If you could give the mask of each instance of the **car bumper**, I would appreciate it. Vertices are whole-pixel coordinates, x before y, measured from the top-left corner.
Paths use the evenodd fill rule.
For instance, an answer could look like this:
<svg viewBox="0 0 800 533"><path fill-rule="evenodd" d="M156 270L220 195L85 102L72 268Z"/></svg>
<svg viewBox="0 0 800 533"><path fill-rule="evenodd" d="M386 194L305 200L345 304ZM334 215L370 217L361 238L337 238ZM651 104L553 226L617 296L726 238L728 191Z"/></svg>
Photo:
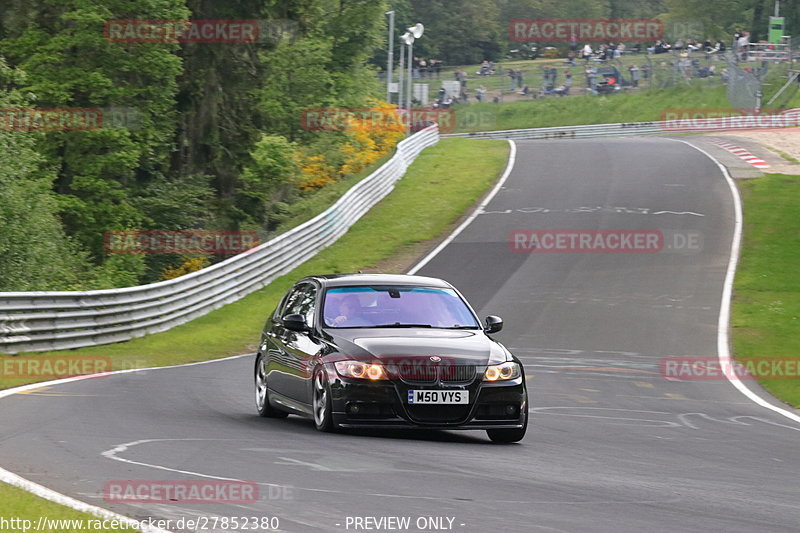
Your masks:
<svg viewBox="0 0 800 533"><path fill-rule="evenodd" d="M395 380L369 382L340 378L334 370L329 372L331 388L333 419L338 426L344 428L393 428L466 430L511 429L521 428L526 424L527 394L524 376L505 382L486 383L479 379L467 384L454 385L446 384L416 384ZM406 403L409 389L452 390L468 390L470 394L470 404L461 406L416 406Z"/></svg>

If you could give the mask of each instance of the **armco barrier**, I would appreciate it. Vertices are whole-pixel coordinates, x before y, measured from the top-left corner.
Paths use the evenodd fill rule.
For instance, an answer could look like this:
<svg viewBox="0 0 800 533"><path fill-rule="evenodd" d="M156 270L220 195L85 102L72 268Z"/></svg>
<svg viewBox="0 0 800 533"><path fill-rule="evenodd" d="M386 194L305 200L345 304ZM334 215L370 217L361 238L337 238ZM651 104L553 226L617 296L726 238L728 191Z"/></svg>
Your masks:
<svg viewBox="0 0 800 533"><path fill-rule="evenodd" d="M641 135L665 133L663 122L643 122L641 123L622 123L587 125L538 128L480 132L447 134L441 137L459 137L479 139L509 139L516 140L539 139L543 140L550 139L567 139L612 136Z"/></svg>
<svg viewBox="0 0 800 533"><path fill-rule="evenodd" d="M672 121L662 121L600 124L495 131L447 134L441 137L457 137L479 139L543 140L550 139L565 139L664 134L693 133L702 133L718 131L726 131L738 129L754 129L745 119L739 127L729 121L720 121L719 126L708 125L702 128L696 128L691 120L674 120ZM783 112L784 116L790 114L783 123L799 126L800 109L792 109ZM742 115L743 119L748 115Z"/></svg>
<svg viewBox="0 0 800 533"><path fill-rule="evenodd" d="M239 299L264 286L277 277L286 273L334 242L374 205L388 194L422 150L437 143L439 138L438 128L433 125L400 142L393 157L372 174L347 191L333 206L309 221L253 249L207 268L172 280L147 285L116 289L90 291L0 292L0 353L17 353L82 347L122 341L170 329Z"/></svg>

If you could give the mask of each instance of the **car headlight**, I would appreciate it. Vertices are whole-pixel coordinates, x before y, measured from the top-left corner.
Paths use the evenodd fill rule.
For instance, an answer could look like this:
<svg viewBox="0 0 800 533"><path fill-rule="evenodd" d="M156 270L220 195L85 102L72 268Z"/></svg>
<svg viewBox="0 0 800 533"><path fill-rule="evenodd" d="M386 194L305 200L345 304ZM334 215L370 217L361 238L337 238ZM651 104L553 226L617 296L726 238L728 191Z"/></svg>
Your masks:
<svg viewBox="0 0 800 533"><path fill-rule="evenodd" d="M337 372L343 377L358 379L379 380L388 379L383 366L378 364L371 364L355 361L340 361L334 363Z"/></svg>
<svg viewBox="0 0 800 533"><path fill-rule="evenodd" d="M487 367L482 380L492 382L516 379L522 374L519 366L516 362L510 361L512 362L507 362L497 365L491 365Z"/></svg>

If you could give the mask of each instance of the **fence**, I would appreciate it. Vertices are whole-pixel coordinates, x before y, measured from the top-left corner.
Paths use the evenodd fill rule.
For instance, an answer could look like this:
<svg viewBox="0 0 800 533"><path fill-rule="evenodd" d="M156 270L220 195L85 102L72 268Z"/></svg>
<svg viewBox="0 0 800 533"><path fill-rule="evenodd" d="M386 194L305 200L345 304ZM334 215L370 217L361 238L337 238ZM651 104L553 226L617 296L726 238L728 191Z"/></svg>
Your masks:
<svg viewBox="0 0 800 533"><path fill-rule="evenodd" d="M251 250L205 269L172 280L141 286L95 291L9 292L0 293L0 353L17 353L82 347L118 342L166 330L194 319L263 287L277 277L290 271L339 238L369 209L388 194L422 150L437 143L439 138L438 126L433 125L400 142L393 157L372 174L353 187L326 211L303 224Z"/></svg>

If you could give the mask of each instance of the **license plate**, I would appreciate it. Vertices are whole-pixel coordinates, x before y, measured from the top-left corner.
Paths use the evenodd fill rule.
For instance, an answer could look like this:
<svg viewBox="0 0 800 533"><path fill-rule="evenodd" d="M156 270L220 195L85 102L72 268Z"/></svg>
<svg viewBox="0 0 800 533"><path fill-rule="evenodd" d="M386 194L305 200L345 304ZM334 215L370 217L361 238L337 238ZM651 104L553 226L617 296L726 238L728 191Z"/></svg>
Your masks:
<svg viewBox="0 0 800 533"><path fill-rule="evenodd" d="M408 403L411 404L469 404L469 391L463 390L448 391L446 390L408 390Z"/></svg>

